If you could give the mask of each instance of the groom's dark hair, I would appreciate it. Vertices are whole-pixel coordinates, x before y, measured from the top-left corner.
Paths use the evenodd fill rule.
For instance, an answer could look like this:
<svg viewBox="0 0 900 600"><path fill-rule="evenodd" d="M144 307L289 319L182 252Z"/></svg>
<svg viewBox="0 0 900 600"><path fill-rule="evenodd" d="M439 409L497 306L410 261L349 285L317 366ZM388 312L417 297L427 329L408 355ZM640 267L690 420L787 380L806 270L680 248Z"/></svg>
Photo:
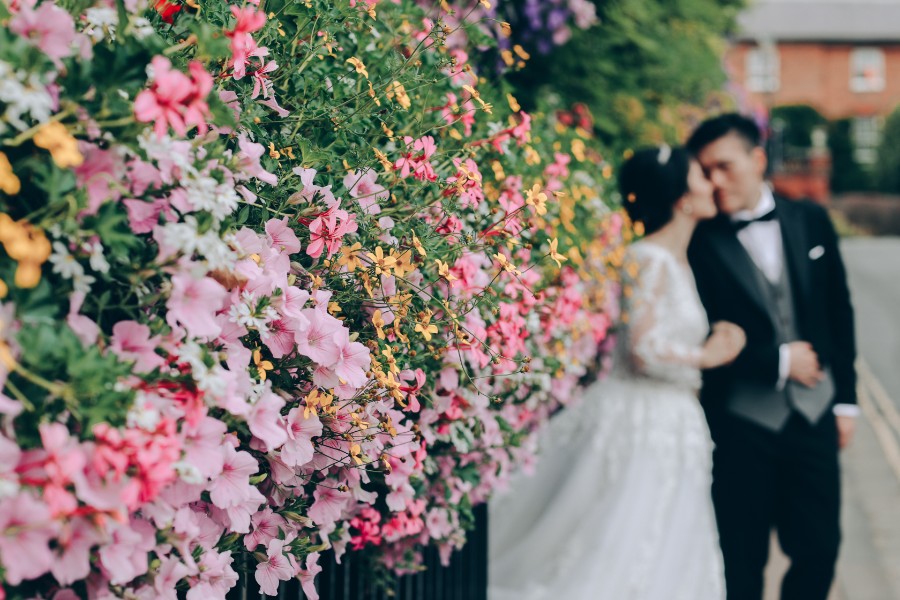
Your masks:
<svg viewBox="0 0 900 600"><path fill-rule="evenodd" d="M760 128L754 120L746 116L736 113L727 113L709 119L700 124L687 141L686 148L695 156L707 146L725 136L731 134L737 134L746 144L748 150L762 145L762 133Z"/></svg>

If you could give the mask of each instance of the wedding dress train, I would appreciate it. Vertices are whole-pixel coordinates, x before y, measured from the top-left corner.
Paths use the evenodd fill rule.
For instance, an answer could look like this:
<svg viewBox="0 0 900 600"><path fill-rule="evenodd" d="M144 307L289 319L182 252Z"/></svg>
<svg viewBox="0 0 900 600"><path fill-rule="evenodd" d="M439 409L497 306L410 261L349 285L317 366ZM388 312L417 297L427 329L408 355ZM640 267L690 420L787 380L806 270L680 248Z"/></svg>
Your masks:
<svg viewBox="0 0 900 600"><path fill-rule="evenodd" d="M612 375L587 390L581 403L555 416L541 438L542 451L533 476L518 476L507 492L495 497L490 504L489 600L723 600L724 574L710 493L712 444L703 412L698 400L700 352L709 328L690 270L665 249L645 241L631 246L629 257L639 265L639 276L626 303L627 323L623 326Z"/></svg>

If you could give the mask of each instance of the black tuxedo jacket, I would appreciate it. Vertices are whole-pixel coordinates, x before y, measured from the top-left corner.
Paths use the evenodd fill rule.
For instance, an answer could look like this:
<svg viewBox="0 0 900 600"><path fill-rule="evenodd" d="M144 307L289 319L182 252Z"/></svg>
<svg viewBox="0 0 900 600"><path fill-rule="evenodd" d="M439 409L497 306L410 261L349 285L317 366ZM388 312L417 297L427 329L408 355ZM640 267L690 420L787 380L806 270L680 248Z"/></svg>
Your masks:
<svg viewBox="0 0 900 600"><path fill-rule="evenodd" d="M792 283L798 331L802 340L811 343L823 367L830 367L835 385L834 403L856 404L855 341L853 311L843 263L839 250L837 235L826 211L818 205L807 201L790 201L776 197L776 213L781 229L786 261ZM691 243L689 257L701 299L711 322L730 321L743 328L747 336L747 346L731 365L705 373L701 398L707 411L717 412L716 398L737 380L743 379L774 386L778 382L779 354L775 328L759 287L752 260L739 240L728 216L721 216L699 225Z"/></svg>

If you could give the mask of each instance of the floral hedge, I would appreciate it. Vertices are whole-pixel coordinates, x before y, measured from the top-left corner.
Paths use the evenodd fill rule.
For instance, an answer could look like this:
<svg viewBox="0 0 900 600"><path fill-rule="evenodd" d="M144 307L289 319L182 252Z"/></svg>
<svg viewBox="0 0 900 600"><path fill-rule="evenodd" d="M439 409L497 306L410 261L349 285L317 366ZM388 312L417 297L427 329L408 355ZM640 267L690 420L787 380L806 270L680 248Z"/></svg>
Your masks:
<svg viewBox="0 0 900 600"><path fill-rule="evenodd" d="M397 574L418 568L422 546L436 543L445 556L463 544L473 505L483 502L533 450L533 434L556 408L571 401L603 341L615 306L607 298L608 269L621 260L620 219L602 200L610 172L589 133L589 115L550 107L531 115L521 110L500 72L529 58L503 17L485 1L471 6L380 1L266 0L242 4L216 0L11 0L0 8L0 240L0 598L222 598L238 579L242 553L264 592L274 594L279 582L298 577L311 598L321 551L360 551ZM585 2L571 2L564 20L535 31L590 24ZM534 16L562 8L528 1Z"/></svg>

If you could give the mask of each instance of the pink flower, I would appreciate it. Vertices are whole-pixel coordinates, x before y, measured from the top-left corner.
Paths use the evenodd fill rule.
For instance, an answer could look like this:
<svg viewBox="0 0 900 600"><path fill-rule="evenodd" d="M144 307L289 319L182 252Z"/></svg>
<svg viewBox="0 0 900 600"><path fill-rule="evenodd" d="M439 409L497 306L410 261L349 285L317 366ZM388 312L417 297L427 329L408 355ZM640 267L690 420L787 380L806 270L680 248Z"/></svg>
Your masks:
<svg viewBox="0 0 900 600"><path fill-rule="evenodd" d="M337 376L345 383L357 388L364 386L367 380L366 373L371 363L370 352L367 347L358 342L350 342L348 329L341 327L335 337L340 353L332 368Z"/></svg>
<svg viewBox="0 0 900 600"><path fill-rule="evenodd" d="M213 550L207 550L200 561L200 575L190 579L190 588L187 592L186 600L201 600L224 599L228 591L237 584L238 576L231 566L234 561L230 551L219 553Z"/></svg>
<svg viewBox="0 0 900 600"><path fill-rule="evenodd" d="M267 546L269 542L278 537L280 532L284 532L288 530L287 523L283 517L273 512L271 508L266 507L262 510L251 517L252 532L244 537L244 545L248 550L253 551L261 544Z"/></svg>
<svg viewBox="0 0 900 600"><path fill-rule="evenodd" d="M316 525L328 527L333 526L334 523L340 519L350 500L351 496L349 492L343 492L333 488L321 485L312 493L315 500L307 513Z"/></svg>
<svg viewBox="0 0 900 600"><path fill-rule="evenodd" d="M127 361L134 361L134 370L139 373L148 373L165 364L165 359L154 351L160 344L160 336L151 337L149 327L134 321L120 321L113 326L110 350L120 358Z"/></svg>
<svg viewBox="0 0 900 600"><path fill-rule="evenodd" d="M65 586L87 578L90 573L91 548L100 541L100 536L94 525L82 517L77 517L65 523L57 541L57 555L51 567L51 572L59 584Z"/></svg>
<svg viewBox="0 0 900 600"><path fill-rule="evenodd" d="M54 556L48 545L55 533L47 506L29 493L22 492L12 497L0 500L0 561L5 571L5 582L14 586L19 584L24 580L38 578L53 566Z"/></svg>
<svg viewBox="0 0 900 600"><path fill-rule="evenodd" d="M300 252L301 248L301 244L297 238L295 232L289 226L288 217L281 219L271 219L266 223L265 228L268 242L271 247L278 249L288 254L294 254Z"/></svg>
<svg viewBox="0 0 900 600"><path fill-rule="evenodd" d="M147 553L155 547L155 528L147 521L134 519L128 524L119 525L113 532L111 541L105 545L101 546L98 553L100 564L112 583L116 585L123 585L135 578L146 573L148 568L148 558Z"/></svg>
<svg viewBox="0 0 900 600"><path fill-rule="evenodd" d="M139 93L135 100L134 110L136 119L140 122L154 122L154 130L158 137L165 136L170 126L179 136L184 137L191 126L197 126L199 134L204 134L208 129L206 121L210 114L208 106L205 100L213 85L212 78L197 61L192 61L189 66L191 77L171 69L171 62L165 57L158 55L151 60L152 74L152 82L150 88Z"/></svg>
<svg viewBox="0 0 900 600"><path fill-rule="evenodd" d="M376 184L378 175L376 171L372 169L367 169L360 173L355 171L351 171L344 177L343 184L349 191L350 196L356 199L365 213L371 215L375 215L380 213L381 209L378 202L389 198L389 192L383 187Z"/></svg>
<svg viewBox="0 0 900 600"><path fill-rule="evenodd" d="M295 407L287 414L287 429L288 439L281 449L281 459L287 466L296 467L301 467L313 459L315 449L311 438L322 436L323 426L317 414L313 413L306 419L305 414L305 409L301 407Z"/></svg>
<svg viewBox="0 0 900 600"><path fill-rule="evenodd" d="M230 48L232 53L231 63L234 69L234 79L241 79L246 73L246 66L251 56L263 56L267 55L267 50L259 48L256 42L250 34L255 32L262 28L266 21L265 13L248 6L243 7L231 6L232 15L237 19L234 29L226 32L226 36L231 38Z"/></svg>
<svg viewBox="0 0 900 600"><path fill-rule="evenodd" d="M238 139L239 152L237 156L240 162L240 171L248 177L252 177L273 186L277 184L278 180L274 174L265 170L262 166L260 162L261 157L265 154L265 148L260 144L249 140L245 133L241 133Z"/></svg>
<svg viewBox="0 0 900 600"><path fill-rule="evenodd" d="M159 221L159 215L165 212L170 215L169 203L166 199L158 198L150 202L137 199L127 199L123 201L129 220L129 225L135 234L143 234L150 233Z"/></svg>
<svg viewBox="0 0 900 600"><path fill-rule="evenodd" d="M317 551L306 556L306 569L300 571L299 577L304 594L308 600L319 600L319 595L314 583L316 575L322 571L322 567L318 563L320 555Z"/></svg>
<svg viewBox="0 0 900 600"><path fill-rule="evenodd" d="M72 44L76 41L75 23L70 13L52 2L43 2L35 11L33 4L23 3L18 13L9 22L8 26L11 31L27 39L58 65L62 65L60 59L72 55Z"/></svg>
<svg viewBox="0 0 900 600"><path fill-rule="evenodd" d="M315 309L306 309L302 311L309 322L309 326L304 330L296 332L295 337L298 352L316 362L327 367L334 365L342 357L342 348L336 337L337 332L343 328L343 324L337 319L333 317L326 312Z"/></svg>
<svg viewBox="0 0 900 600"><path fill-rule="evenodd" d="M264 98L268 99L273 86L272 82L268 79L268 74L276 70L278 66L275 61L263 62L259 68L251 73L254 83L251 99L256 99L261 93Z"/></svg>
<svg viewBox="0 0 900 600"><path fill-rule="evenodd" d="M252 406L247 419L248 426L252 434L264 444L267 450L271 451L282 445L287 439L287 434L282 416L280 412L285 403L281 397L267 390Z"/></svg>
<svg viewBox="0 0 900 600"><path fill-rule="evenodd" d="M230 446L224 446L225 458L222 473L212 481L209 487L210 497L214 505L222 508L226 508L240 504L249 498L256 489L249 482L249 478L259 470L259 465L252 455L244 451L239 452Z"/></svg>
<svg viewBox="0 0 900 600"><path fill-rule="evenodd" d="M340 249L343 236L356 231L358 227L354 215L348 214L346 210L339 209L337 203L325 213L319 216L309 224L310 234L310 241L305 252L312 258L318 258L322 253L327 248L329 258Z"/></svg>
<svg viewBox="0 0 900 600"><path fill-rule="evenodd" d="M437 176L429 160L436 150L436 145L432 136L424 136L415 140L409 136L405 136L404 141L408 148L412 146L412 152L408 152L401 157L394 165L394 169L401 171L401 177L405 178L412 174L414 178L421 180L435 181Z"/></svg>
<svg viewBox="0 0 900 600"><path fill-rule="evenodd" d="M257 565L255 577L260 586L260 590L267 595L274 596L278 594L278 587L280 582L290 580L297 569L292 557L284 555L283 551L285 540L274 539L269 542L267 550L267 560Z"/></svg>
<svg viewBox="0 0 900 600"><path fill-rule="evenodd" d="M173 288L166 306L168 310L166 318L170 326L182 325L193 337L210 338L215 337L221 330L215 319L215 313L221 309L228 293L219 283L208 277L197 279L186 273L179 273L172 277Z"/></svg>

